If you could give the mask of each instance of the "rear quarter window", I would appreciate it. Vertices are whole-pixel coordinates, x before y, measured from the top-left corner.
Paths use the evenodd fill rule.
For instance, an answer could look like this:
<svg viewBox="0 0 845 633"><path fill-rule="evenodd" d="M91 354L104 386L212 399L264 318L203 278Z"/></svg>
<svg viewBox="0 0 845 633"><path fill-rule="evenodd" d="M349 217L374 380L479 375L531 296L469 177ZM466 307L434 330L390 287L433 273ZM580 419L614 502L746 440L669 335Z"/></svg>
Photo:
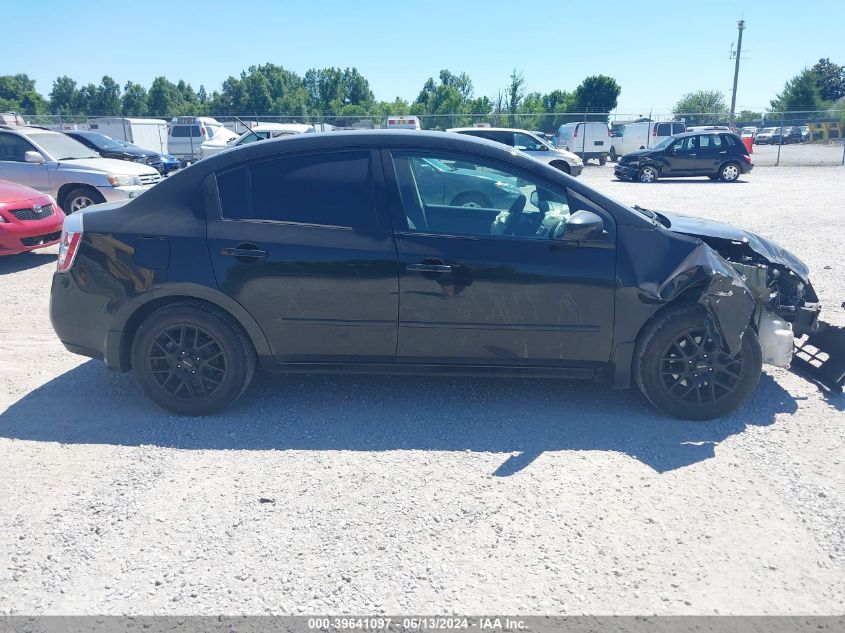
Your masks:
<svg viewBox="0 0 845 633"><path fill-rule="evenodd" d="M377 223L371 177L370 151L356 151L283 157L249 164L217 175L217 179L223 217L229 219L276 221L356 228L374 228Z"/></svg>
<svg viewBox="0 0 845 633"><path fill-rule="evenodd" d="M171 136L177 138L200 137L201 135L200 127L197 125L176 125L172 127Z"/></svg>

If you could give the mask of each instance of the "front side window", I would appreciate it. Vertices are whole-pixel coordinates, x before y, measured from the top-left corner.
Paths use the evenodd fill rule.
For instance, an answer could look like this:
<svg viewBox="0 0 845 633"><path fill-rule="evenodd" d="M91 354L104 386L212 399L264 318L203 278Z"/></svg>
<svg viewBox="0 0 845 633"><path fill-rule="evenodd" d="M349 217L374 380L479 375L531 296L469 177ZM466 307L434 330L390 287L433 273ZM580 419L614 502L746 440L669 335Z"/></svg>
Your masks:
<svg viewBox="0 0 845 633"><path fill-rule="evenodd" d="M542 151L547 147L537 139L532 136L523 133L515 132L514 135L514 141L513 145L518 149L525 151Z"/></svg>
<svg viewBox="0 0 845 633"><path fill-rule="evenodd" d="M675 154L688 154L696 151L698 144L698 136L691 136L677 140L672 147L672 152Z"/></svg>
<svg viewBox="0 0 845 633"><path fill-rule="evenodd" d="M7 133L0 133L0 161L19 162L25 162L25 153L28 151L35 151L34 147L24 139L16 135Z"/></svg>
<svg viewBox="0 0 845 633"><path fill-rule="evenodd" d="M247 164L217 175L218 188L224 219L275 221L358 228L373 228L377 223L371 177L370 151L353 151L349 152L326 153L284 157Z"/></svg>
<svg viewBox="0 0 845 633"><path fill-rule="evenodd" d="M565 222L571 213L564 188L553 188L514 173L506 166L483 162L467 156L393 152L393 163L400 194L402 214L409 230L415 232L488 237L501 236L548 239L561 222Z"/></svg>

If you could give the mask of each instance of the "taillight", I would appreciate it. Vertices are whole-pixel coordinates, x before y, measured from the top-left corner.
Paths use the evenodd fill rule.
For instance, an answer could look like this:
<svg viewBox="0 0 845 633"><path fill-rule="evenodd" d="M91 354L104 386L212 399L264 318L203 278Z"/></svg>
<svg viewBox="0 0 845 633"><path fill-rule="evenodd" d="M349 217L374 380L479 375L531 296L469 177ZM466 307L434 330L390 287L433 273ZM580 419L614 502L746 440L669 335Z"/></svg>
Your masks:
<svg viewBox="0 0 845 633"><path fill-rule="evenodd" d="M655 137L657 136L657 126L654 126L653 128L653 132L652 136Z"/></svg>
<svg viewBox="0 0 845 633"><path fill-rule="evenodd" d="M203 127L200 128L201 136L205 136L206 134L206 129Z"/></svg>
<svg viewBox="0 0 845 633"><path fill-rule="evenodd" d="M65 217L62 233L60 238L56 272L65 272L70 269L73 264L83 233L83 211Z"/></svg>
<svg viewBox="0 0 845 633"><path fill-rule="evenodd" d="M742 156L747 163L751 164L752 161L750 156L748 154L746 154Z"/></svg>
<svg viewBox="0 0 845 633"><path fill-rule="evenodd" d="M61 237L57 262L57 272L66 272L72 265L83 233L63 232Z"/></svg>
<svg viewBox="0 0 845 633"><path fill-rule="evenodd" d="M576 138L577 138L578 134L578 130L579 126L577 124L576 126L573 137Z"/></svg>

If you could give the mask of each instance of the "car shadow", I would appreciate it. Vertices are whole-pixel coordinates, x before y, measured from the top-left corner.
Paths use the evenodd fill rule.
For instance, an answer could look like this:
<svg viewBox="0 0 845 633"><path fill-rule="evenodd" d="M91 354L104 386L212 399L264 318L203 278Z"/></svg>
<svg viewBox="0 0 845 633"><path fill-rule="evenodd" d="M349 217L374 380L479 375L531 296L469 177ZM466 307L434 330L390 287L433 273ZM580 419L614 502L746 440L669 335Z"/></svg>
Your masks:
<svg viewBox="0 0 845 633"><path fill-rule="evenodd" d="M45 253L28 252L24 253L0 257L0 275L9 274L35 268L48 263L56 261L57 254L53 253Z"/></svg>
<svg viewBox="0 0 845 633"><path fill-rule="evenodd" d="M109 373L99 361L88 361L30 392L0 415L0 438L68 444L148 445L189 450L308 450L380 451L397 450L500 452L505 459L492 475L509 476L527 467L546 451L606 451L623 453L662 473L710 459L719 443L751 426L770 426L778 414L796 412L797 401L765 373L751 402L729 415L711 422L683 422L655 411L635 389L618 392L596 383L525 379L339 375L258 376L246 394L231 407L217 415L201 418L178 417L160 410L143 396L131 375Z"/></svg>

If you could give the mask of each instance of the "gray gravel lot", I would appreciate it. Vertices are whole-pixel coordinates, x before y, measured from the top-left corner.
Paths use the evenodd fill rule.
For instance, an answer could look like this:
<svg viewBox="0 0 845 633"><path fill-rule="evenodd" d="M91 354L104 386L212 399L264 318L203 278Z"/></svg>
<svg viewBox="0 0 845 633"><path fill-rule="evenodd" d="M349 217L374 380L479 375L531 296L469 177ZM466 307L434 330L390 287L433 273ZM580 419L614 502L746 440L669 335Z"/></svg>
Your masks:
<svg viewBox="0 0 845 633"><path fill-rule="evenodd" d="M473 613L842 614L845 610L845 397L828 395L792 372L768 368L752 401L732 415L710 423L682 423L657 414L636 391L619 392L588 383L529 380L338 376L259 378L237 405L223 414L200 420L175 417L157 410L141 395L131 376L110 374L101 364L66 353L54 336L46 313L55 251L0 259L0 614ZM663 181L650 185L616 182L609 166L586 168L583 180L627 203L730 221L774 238L808 262L829 321L845 324L840 304L845 297L845 168L760 168L731 186L703 180Z"/></svg>

